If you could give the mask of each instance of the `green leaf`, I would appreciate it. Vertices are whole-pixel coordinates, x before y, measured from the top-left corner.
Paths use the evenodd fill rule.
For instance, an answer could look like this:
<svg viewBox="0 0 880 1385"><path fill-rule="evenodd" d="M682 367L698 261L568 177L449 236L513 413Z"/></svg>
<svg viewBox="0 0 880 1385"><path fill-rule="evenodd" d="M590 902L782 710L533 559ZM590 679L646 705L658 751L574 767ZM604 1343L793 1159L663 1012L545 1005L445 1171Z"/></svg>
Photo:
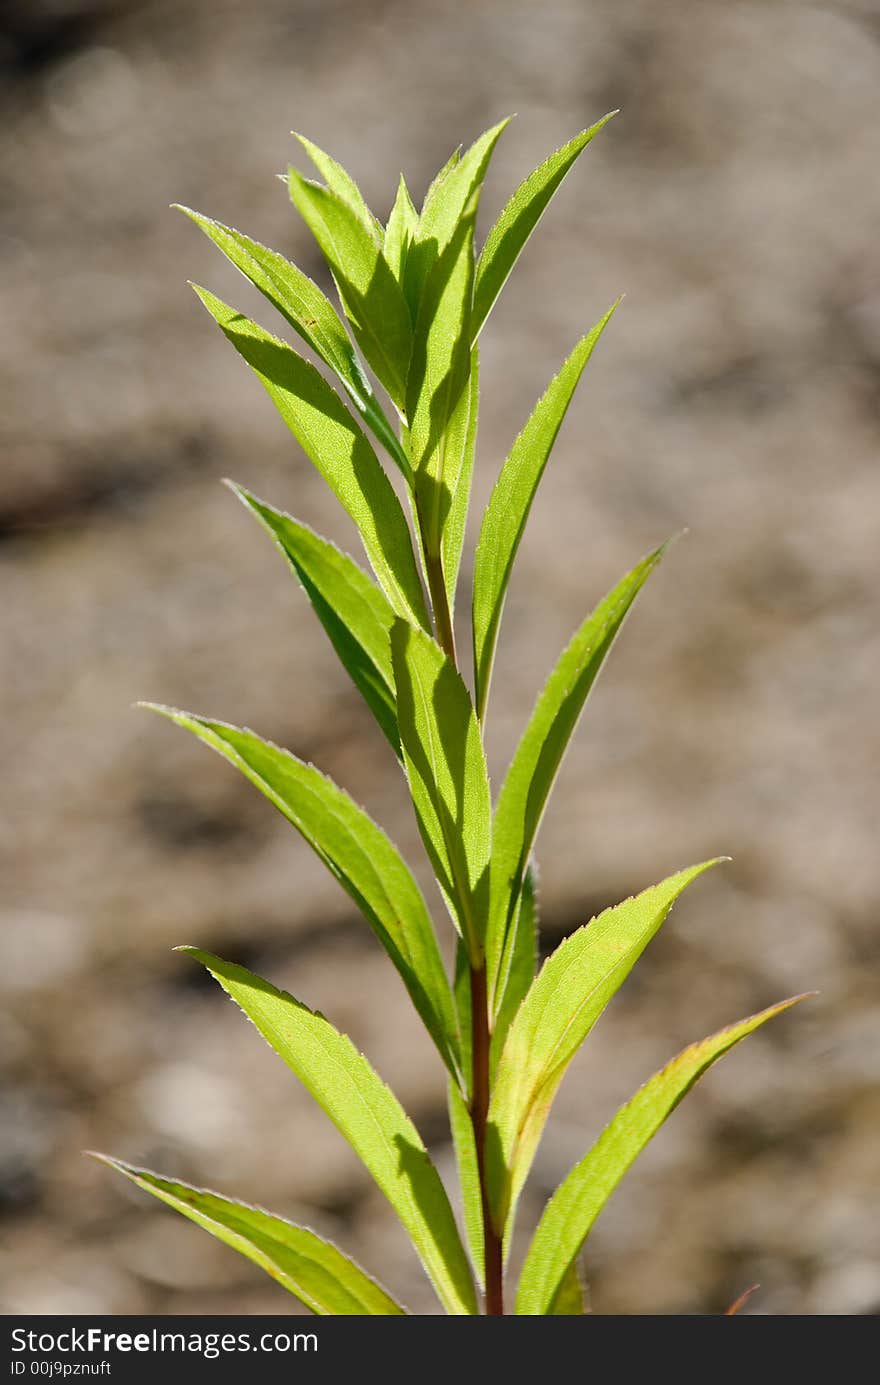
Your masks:
<svg viewBox="0 0 880 1385"><path fill-rule="evenodd" d="M466 1100L470 1102L472 1095L473 1058L472 1047L471 965L466 947L460 935L456 941L453 987L453 991L458 1019L461 1048L462 1067L466 1080L462 1088Z"/></svg>
<svg viewBox="0 0 880 1385"><path fill-rule="evenodd" d="M117 1171L259 1266L316 1315L403 1315L406 1311L355 1263L332 1244L312 1231L251 1206L100 1154L93 1155L98 1160Z"/></svg>
<svg viewBox="0 0 880 1385"><path fill-rule="evenodd" d="M478 335L521 252L556 191L583 149L617 112L612 111L591 127L578 135L551 155L516 189L489 234L478 264L473 323L474 336Z"/></svg>
<svg viewBox="0 0 880 1385"><path fill-rule="evenodd" d="M559 659L538 700L502 786L494 815L489 912L486 940L488 979L492 1014L497 1013L498 998L504 990L510 954L510 936L522 883L543 813L557 773L589 693L635 597L664 552L666 544L641 561L596 608L580 628Z"/></svg>
<svg viewBox="0 0 880 1385"><path fill-rule="evenodd" d="M485 758L478 725L468 693L461 676L433 639L403 620L396 621L391 638L400 735L413 804L422 837L452 917L466 945L471 961L479 965L482 953L491 833L491 800Z"/></svg>
<svg viewBox="0 0 880 1385"><path fill-rule="evenodd" d="M585 1315L584 1290L577 1264L576 1259L570 1266L563 1279L550 1307L547 1311L549 1315Z"/></svg>
<svg viewBox="0 0 880 1385"><path fill-rule="evenodd" d="M439 187L461 160L462 146L460 145L454 149L446 162L431 181L421 208L423 214L437 194Z"/></svg>
<svg viewBox="0 0 880 1385"><path fill-rule="evenodd" d="M586 1157L570 1172L547 1205L526 1256L518 1289L516 1314L543 1315L554 1311L552 1305L596 1218L631 1164L694 1084L715 1061L761 1025L806 997L798 996L764 1010L685 1049L669 1065L655 1075L617 1113Z"/></svg>
<svg viewBox="0 0 880 1385"><path fill-rule="evenodd" d="M542 397L516 441L501 470L485 512L475 556L473 587L473 643L477 711L481 721L485 720L490 681L501 616L512 569L535 495L555 440L581 375L604 329L617 307L616 302L605 316L582 338Z"/></svg>
<svg viewBox="0 0 880 1385"><path fill-rule="evenodd" d="M391 426L375 395L346 331L335 310L322 292L305 274L279 254L237 231L179 204L174 205L187 215L281 314L299 335L333 371L358 411L409 480L409 463Z"/></svg>
<svg viewBox="0 0 880 1385"><path fill-rule="evenodd" d="M471 351L469 382L467 390L463 392L450 424L447 441L446 474L452 488L449 508L442 531L441 548L441 560L450 618L454 612L456 591L465 535L475 457L479 406L479 348L475 346Z"/></svg>
<svg viewBox="0 0 880 1385"><path fill-rule="evenodd" d="M397 497L371 446L332 388L315 368L284 343L276 339L204 289L193 287L228 339L257 375L288 427L358 527L369 560L396 613L427 627L429 622L407 522Z"/></svg>
<svg viewBox="0 0 880 1385"><path fill-rule="evenodd" d="M390 647L390 633L396 614L380 590L351 558L303 524L267 504L232 482L230 488L264 525L293 568L340 659L399 758L402 753L400 748Z"/></svg>
<svg viewBox="0 0 880 1385"><path fill-rule="evenodd" d="M371 234L381 239L382 233L381 225L370 210L360 190L351 175L335 160L302 134L293 132L331 191L343 200L362 221Z"/></svg>
<svg viewBox="0 0 880 1385"><path fill-rule="evenodd" d="M716 862L708 861L682 871L599 915L565 940L546 961L527 994L510 1027L498 1067L489 1110L487 1146L488 1179L494 1223L499 1233L508 1228L520 1189L526 1177L554 1097L565 1070L604 1009L667 916L673 904L692 880Z"/></svg>
<svg viewBox="0 0 880 1385"><path fill-rule="evenodd" d="M501 134L509 122L509 117L481 135L461 158L454 155L431 185L417 226L405 269L405 291L414 320L418 319L423 291L434 265L449 244L474 196L479 193L493 150Z"/></svg>
<svg viewBox="0 0 880 1385"><path fill-rule="evenodd" d="M345 311L357 341L368 362L398 408L403 411L411 347L411 318L407 302L383 254L379 234L372 234L349 204L329 189L305 179L291 168L287 176L291 198L312 232L331 270Z"/></svg>
<svg viewBox="0 0 880 1385"><path fill-rule="evenodd" d="M458 1028L452 994L428 911L414 878L392 843L355 802L317 769L249 731L153 704L142 704L187 729L231 763L293 824L357 905L400 974L416 1008L451 1073L460 1080Z"/></svg>
<svg viewBox="0 0 880 1385"><path fill-rule="evenodd" d="M482 1202L477 1155L472 1120L464 1097L458 1085L451 1081L448 1084L448 1110L461 1192L463 1218L468 1248L478 1283L481 1289L485 1286L485 1256Z"/></svg>
<svg viewBox="0 0 880 1385"><path fill-rule="evenodd" d="M534 981L538 958L537 868L533 861L527 869L511 934L511 953L503 993L500 998L492 1036L492 1069L493 1077L510 1026L516 1013Z"/></svg>
<svg viewBox="0 0 880 1385"><path fill-rule="evenodd" d="M471 359L468 325L473 281L473 235L476 206L475 198L428 277L413 338L413 350L407 390L407 415L409 426L409 453L414 475L416 505L427 559L439 560L443 537L466 452L468 437L471 393L468 388Z"/></svg>
<svg viewBox="0 0 880 1385"><path fill-rule="evenodd" d="M418 214L414 206L403 176L401 173L396 198L388 222L384 239L383 254L398 284L403 282L407 257L418 220Z"/></svg>
<svg viewBox="0 0 880 1385"><path fill-rule="evenodd" d="M348 1141L391 1204L406 1229L448 1314L471 1315L478 1312L473 1280L445 1190L418 1133L393 1094L350 1040L319 1014L243 968L195 948L183 948L203 964L250 1019L264 1039L289 1066Z"/></svg>

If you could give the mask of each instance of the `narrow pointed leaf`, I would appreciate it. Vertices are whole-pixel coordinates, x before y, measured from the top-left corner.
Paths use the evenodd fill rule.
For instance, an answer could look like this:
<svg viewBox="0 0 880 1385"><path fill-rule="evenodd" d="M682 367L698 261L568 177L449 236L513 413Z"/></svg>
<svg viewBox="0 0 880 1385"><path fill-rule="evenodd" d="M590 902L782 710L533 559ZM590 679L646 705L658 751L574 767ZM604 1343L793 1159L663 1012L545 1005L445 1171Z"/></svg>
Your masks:
<svg viewBox="0 0 880 1385"><path fill-rule="evenodd" d="M303 178L291 168L287 177L291 198L312 232L333 274L344 310L351 324L356 339L368 362L398 408L403 410L411 346L411 318L406 299L383 255L380 236L372 234L348 203L331 190Z"/></svg>
<svg viewBox="0 0 880 1385"><path fill-rule="evenodd" d="M472 961L481 959L491 834L491 801L484 751L470 697L458 671L430 636L399 619L392 630L392 657L396 691L399 729L411 794L420 830L440 885Z"/></svg>
<svg viewBox="0 0 880 1385"><path fill-rule="evenodd" d="M279 254L235 230L183 206L177 208L185 213L267 299L335 374L359 413L408 478L409 463L390 424L375 395L345 328L331 304L318 287L295 266Z"/></svg>
<svg viewBox="0 0 880 1385"><path fill-rule="evenodd" d="M406 1312L346 1254L311 1230L296 1225L263 1210L102 1155L94 1156L259 1266L316 1315L402 1315Z"/></svg>
<svg viewBox="0 0 880 1385"><path fill-rule="evenodd" d="M305 525L256 498L241 487L232 484L233 491L268 530L296 574L341 661L366 702L397 755L401 757L389 635L396 615L382 592L352 559Z"/></svg>
<svg viewBox="0 0 880 1385"><path fill-rule="evenodd" d="M524 532L534 497L553 445L577 385L594 348L618 304L614 305L577 345L540 400L503 465L485 512L475 556L473 588L473 637L476 703L481 722L485 719L492 667L504 602L518 548Z"/></svg>
<svg viewBox="0 0 880 1385"><path fill-rule="evenodd" d="M503 783L494 815L489 915L486 942L488 976L493 1014L506 983L502 968L511 951L507 944L526 868L553 783L589 693L633 601L665 550L665 545L641 561L593 611L561 655L536 704Z"/></svg>
<svg viewBox="0 0 880 1385"><path fill-rule="evenodd" d="M371 235L382 239L382 227L370 210L356 182L346 170L335 160L302 134L294 132L295 136L308 155L330 190L347 203L363 222Z"/></svg>
<svg viewBox="0 0 880 1385"><path fill-rule="evenodd" d="M253 1023L262 1036L295 1073L361 1159L405 1227L448 1314L469 1315L477 1313L473 1279L445 1190L418 1133L395 1097L352 1043L321 1015L241 967L194 948L184 948L209 970Z"/></svg>
<svg viewBox="0 0 880 1385"><path fill-rule="evenodd" d="M547 1311L548 1315L585 1315L584 1292L576 1260L574 1260L560 1283L559 1289Z"/></svg>
<svg viewBox="0 0 880 1385"><path fill-rule="evenodd" d="M467 448L471 396L469 385L471 357L468 325L473 281L473 234L476 205L475 199L428 278L413 338L413 350L407 392L407 414L409 430L409 454L414 474L415 496L422 537L428 559L438 559Z"/></svg>
<svg viewBox="0 0 880 1385"><path fill-rule="evenodd" d="M548 1203L528 1251L521 1275L516 1303L517 1315L543 1315L548 1313L573 1260L577 1256L595 1220L629 1167L690 1089L712 1064L757 1028L806 997L798 996L773 1006L686 1048L666 1067L656 1074L619 1110L584 1160L575 1166Z"/></svg>
<svg viewBox="0 0 880 1385"><path fill-rule="evenodd" d="M529 1169L553 1099L568 1064L684 889L715 862L709 861L687 869L604 912L566 939L546 961L512 1022L499 1063L490 1106L487 1157L491 1201L496 1230L506 1229L519 1193Z"/></svg>
<svg viewBox="0 0 880 1385"><path fill-rule="evenodd" d="M405 291L414 319L418 318L423 293L429 275L455 233L472 198L479 193L492 153L501 134L509 122L509 117L481 135L461 158L452 158L431 185L421 213L407 261L405 276Z"/></svg>
<svg viewBox="0 0 880 1385"><path fill-rule="evenodd" d="M472 1122L465 1099L458 1085L451 1081L448 1085L448 1109L462 1200L462 1210L467 1244L478 1284L482 1290L485 1283L485 1258L483 1217L478 1162Z"/></svg>
<svg viewBox="0 0 880 1385"><path fill-rule="evenodd" d="M454 149L445 163L440 169L432 180L423 201L421 211L422 215L431 203L442 183L461 161L462 151L462 146L460 145Z"/></svg>
<svg viewBox="0 0 880 1385"><path fill-rule="evenodd" d="M505 978L504 990L500 997L492 1038L492 1065L493 1077L511 1023L535 978L538 956L537 868L532 861L526 873L519 903L509 940L511 952L508 964L502 972Z"/></svg>
<svg viewBox="0 0 880 1385"><path fill-rule="evenodd" d="M471 969L467 950L462 938L458 937L456 941L453 987L453 991L459 1028L462 1068L466 1079L462 1089L465 1100L470 1103L473 1092L472 1083L473 1067L472 1044Z"/></svg>
<svg viewBox="0 0 880 1385"><path fill-rule="evenodd" d="M581 152L616 112L611 112L556 151L528 176L513 194L489 234L478 264L473 325L474 336L478 335L521 252L556 191Z"/></svg>
<svg viewBox="0 0 880 1385"><path fill-rule="evenodd" d="M231 342L260 380L286 424L356 524L374 572L398 615L427 626L429 622L407 522L390 482L367 439L337 395L317 370L288 346L205 290L196 287L198 296Z"/></svg>
<svg viewBox="0 0 880 1385"><path fill-rule="evenodd" d="M145 704L194 734L237 768L293 824L355 902L401 976L415 1006L451 1073L458 1079L460 1071L457 1022L452 994L425 902L410 871L392 843L352 799L315 768L251 732L160 706Z"/></svg>
<svg viewBox="0 0 880 1385"><path fill-rule="evenodd" d="M384 239L383 254L398 284L403 282L407 257L418 220L418 214L414 206L403 176L401 173L396 198L387 225Z"/></svg>
<svg viewBox="0 0 880 1385"><path fill-rule="evenodd" d="M469 383L460 400L450 425L447 447L446 473L453 487L449 507L442 531L441 546L441 561L450 614L454 614L457 583L463 550L475 458L479 407L479 348L475 346L471 351Z"/></svg>

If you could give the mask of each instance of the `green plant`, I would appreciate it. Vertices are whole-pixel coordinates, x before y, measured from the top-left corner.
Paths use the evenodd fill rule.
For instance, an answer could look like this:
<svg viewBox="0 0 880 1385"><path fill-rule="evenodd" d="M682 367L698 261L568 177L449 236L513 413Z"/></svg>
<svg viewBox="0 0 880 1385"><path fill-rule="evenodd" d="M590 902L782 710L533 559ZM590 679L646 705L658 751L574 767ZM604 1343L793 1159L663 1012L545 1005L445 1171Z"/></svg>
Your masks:
<svg viewBox="0 0 880 1385"><path fill-rule="evenodd" d="M156 706L231 762L290 820L355 901L397 970L448 1071L450 1122L458 1160L468 1256L443 1185L414 1126L365 1058L326 1018L239 966L189 947L323 1107L362 1160L400 1217L448 1314L477 1314L479 1283L488 1315L504 1313L504 1263L520 1195L552 1102L570 1061L683 890L714 861L688 868L603 913L565 939L537 973L537 911L533 850L548 796L585 701L632 603L665 550L651 552L601 601L564 650L542 691L492 809L483 742L495 647L511 571L536 490L574 390L614 307L576 345L514 443L488 502L475 555L472 598L474 697L460 674L453 615L477 435L479 334L522 248L569 169L610 116L550 155L515 191L476 258L474 232L480 187L504 121L444 165L418 213L402 178L386 228L375 219L346 170L306 139L301 140L325 183L287 173L289 193L328 262L349 328L317 286L277 253L208 218L182 208L259 290L337 379L348 402L297 352L200 287L196 294L262 383L282 417L359 529L376 580L307 526L233 486L285 554L335 649L405 771L421 836L458 937L455 976L449 980L424 898L396 848L350 797L313 767L244 729ZM687 1048L625 1104L550 1200L532 1239L518 1285L514 1311L531 1315L583 1313L577 1259L593 1221L631 1163L693 1084L724 1052L796 1001L786 1000ZM262 1211L107 1158L116 1169L260 1265L317 1314L385 1314L405 1312L375 1281L323 1238ZM368 432L401 471L412 514L412 530ZM394 427L367 377L361 354L388 396L399 427Z"/></svg>

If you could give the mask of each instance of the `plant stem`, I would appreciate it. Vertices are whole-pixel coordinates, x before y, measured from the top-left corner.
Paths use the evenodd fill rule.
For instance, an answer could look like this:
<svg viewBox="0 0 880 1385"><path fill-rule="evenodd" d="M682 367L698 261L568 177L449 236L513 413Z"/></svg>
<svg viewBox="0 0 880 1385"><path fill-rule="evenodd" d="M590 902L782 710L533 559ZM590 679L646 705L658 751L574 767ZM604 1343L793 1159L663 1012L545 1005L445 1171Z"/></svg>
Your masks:
<svg viewBox="0 0 880 1385"><path fill-rule="evenodd" d="M472 967L470 972L471 992L473 1081L471 1113L477 1156L484 1231L484 1251L486 1288L485 1299L485 1311L487 1315L503 1315L503 1240L493 1229L486 1176L486 1139L490 1089L490 1037L486 973L484 965L478 970Z"/></svg>
<svg viewBox="0 0 880 1385"><path fill-rule="evenodd" d="M490 1049L491 1037L485 962L478 968L470 966L473 1081L470 1112L476 1148L484 1232L484 1253L486 1284L485 1299L485 1315L503 1315L503 1240L496 1233L492 1224L486 1174L486 1139L490 1092ZM426 530L419 512L419 527L423 542L425 569L432 606L437 640L455 668L457 663L454 629L440 555L432 555L424 539Z"/></svg>
<svg viewBox="0 0 880 1385"><path fill-rule="evenodd" d="M440 556L433 557L426 552L426 565L428 582L438 642L453 664L457 669L457 661L454 631L442 568Z"/></svg>

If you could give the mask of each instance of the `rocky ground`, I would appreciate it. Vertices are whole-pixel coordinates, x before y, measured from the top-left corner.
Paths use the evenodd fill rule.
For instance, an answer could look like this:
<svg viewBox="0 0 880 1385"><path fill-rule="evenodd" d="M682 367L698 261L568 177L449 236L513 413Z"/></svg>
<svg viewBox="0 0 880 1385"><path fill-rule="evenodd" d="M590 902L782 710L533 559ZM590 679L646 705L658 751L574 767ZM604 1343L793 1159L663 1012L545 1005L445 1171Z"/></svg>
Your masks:
<svg viewBox="0 0 880 1385"><path fill-rule="evenodd" d="M628 295L581 388L541 491L508 602L489 739L496 783L550 663L588 608L648 547L689 526L628 625L564 770L539 843L547 946L605 906L689 862L722 852L734 860L696 885L603 1020L563 1087L539 1157L523 1225L628 1092L684 1043L782 995L818 987L820 997L753 1039L687 1100L600 1220L585 1260L597 1312L714 1313L756 1279L764 1285L750 1312L858 1314L878 1309L878 726L877 564L880 551L879 6L872 0L808 2L526 0L256 0L18 0L0 19L0 254L4 280L0 394L0 643L3 651L0 1010L4 1312L274 1312L296 1305L249 1265L81 1156L91 1146L257 1201L336 1236L419 1312L433 1312L431 1295L388 1210L340 1139L284 1068L173 945L191 940L254 966L350 1031L411 1110L444 1172L451 1171L440 1069L415 1029L402 988L336 884L258 795L193 741L129 705L146 696L251 725L325 768L374 812L414 862L421 852L399 774L273 548L219 481L230 474L351 548L355 537L260 391L186 289L191 276L274 325L236 275L167 203L180 200L244 228L327 280L274 175L295 153L288 129L305 130L355 172L377 213L387 213L400 167L420 191L451 148L515 109L485 190L484 229L514 183L550 149L615 105L624 108L566 185L486 329L476 519L511 439L575 339L623 289Z"/></svg>

